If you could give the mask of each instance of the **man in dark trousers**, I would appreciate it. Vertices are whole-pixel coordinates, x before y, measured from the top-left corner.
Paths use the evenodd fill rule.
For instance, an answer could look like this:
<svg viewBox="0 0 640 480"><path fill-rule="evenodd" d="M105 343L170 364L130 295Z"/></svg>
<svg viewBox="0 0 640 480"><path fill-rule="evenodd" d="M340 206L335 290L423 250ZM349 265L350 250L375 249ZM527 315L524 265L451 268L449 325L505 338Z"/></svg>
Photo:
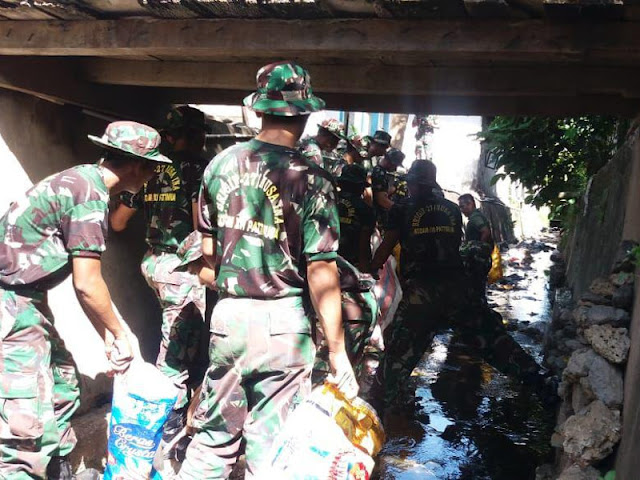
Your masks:
<svg viewBox="0 0 640 480"><path fill-rule="evenodd" d="M462 235L462 217L457 204L436 195L436 169L432 162L419 160L413 163L407 175L409 198L394 205L390 212L384 238L372 261L372 272L379 270L399 241L401 248L401 275L403 283L403 297L393 322L385 332L385 354L379 371L385 395L385 405L396 403L402 390L406 389L411 373L429 347L436 332L440 329L452 327L462 332L472 346L480 348L487 360L502 371L522 376L522 378L537 377L539 368L535 362L507 332L499 316L472 297L459 252Z"/></svg>

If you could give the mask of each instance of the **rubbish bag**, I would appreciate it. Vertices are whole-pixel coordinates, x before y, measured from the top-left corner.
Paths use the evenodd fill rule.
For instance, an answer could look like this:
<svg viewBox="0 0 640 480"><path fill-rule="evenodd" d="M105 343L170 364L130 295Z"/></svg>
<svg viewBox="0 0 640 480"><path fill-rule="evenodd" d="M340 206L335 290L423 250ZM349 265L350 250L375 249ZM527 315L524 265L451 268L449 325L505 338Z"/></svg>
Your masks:
<svg viewBox="0 0 640 480"><path fill-rule="evenodd" d="M173 382L166 377L153 365L142 362L134 362L125 375L115 377L108 444L108 458L103 480L144 480L157 477L152 470L153 460L162 436L162 428L177 399L178 391Z"/></svg>
<svg viewBox="0 0 640 480"><path fill-rule="evenodd" d="M347 400L334 385L327 383L312 390L311 395L298 406L288 417L283 429L276 438L271 451L267 478L277 478L283 480L368 480L375 464L373 457L380 451L384 442L384 431L375 410L361 399Z"/></svg>
<svg viewBox="0 0 640 480"><path fill-rule="evenodd" d="M492 260L491 268L488 274L487 281L488 284L492 284L498 281L503 278L503 274L502 259L500 251L498 245L494 244L493 250L491 254L491 262Z"/></svg>

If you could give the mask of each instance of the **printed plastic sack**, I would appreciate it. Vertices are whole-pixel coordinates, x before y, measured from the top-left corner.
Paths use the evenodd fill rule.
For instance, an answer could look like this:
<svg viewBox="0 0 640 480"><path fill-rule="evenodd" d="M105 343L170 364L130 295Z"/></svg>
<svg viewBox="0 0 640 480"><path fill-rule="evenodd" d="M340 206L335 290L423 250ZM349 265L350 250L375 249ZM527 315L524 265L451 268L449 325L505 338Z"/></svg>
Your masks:
<svg viewBox="0 0 640 480"><path fill-rule="evenodd" d="M491 259L492 261L491 268L488 274L487 280L488 284L493 284L500 280L503 276L502 257L498 246L495 243L493 250L491 254Z"/></svg>
<svg viewBox="0 0 640 480"><path fill-rule="evenodd" d="M276 478L280 480L365 480L369 479L375 463L372 457L378 453L384 442L384 432L379 419L373 408L360 399L349 402L332 384L326 383L312 391L311 395L290 414L282 430L275 441L270 454L271 462L268 473L265 478Z"/></svg>
<svg viewBox="0 0 640 480"><path fill-rule="evenodd" d="M127 373L115 378L108 443L108 458L103 480L146 480L152 477L152 463L162 435L162 428L176 401L178 392L174 384L150 363L134 362Z"/></svg>

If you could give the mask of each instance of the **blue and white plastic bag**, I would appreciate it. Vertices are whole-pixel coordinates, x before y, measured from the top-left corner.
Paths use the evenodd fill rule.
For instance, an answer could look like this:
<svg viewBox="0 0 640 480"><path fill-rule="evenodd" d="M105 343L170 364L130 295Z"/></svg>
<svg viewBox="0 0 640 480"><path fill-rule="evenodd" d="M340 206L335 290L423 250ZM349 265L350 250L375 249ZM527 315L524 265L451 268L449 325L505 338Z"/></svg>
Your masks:
<svg viewBox="0 0 640 480"><path fill-rule="evenodd" d="M127 373L115 378L109 434L107 466L104 475L104 480L146 480L150 478L155 454L161 440L163 426L176 401L178 391L173 383L151 364L140 362L134 362Z"/></svg>

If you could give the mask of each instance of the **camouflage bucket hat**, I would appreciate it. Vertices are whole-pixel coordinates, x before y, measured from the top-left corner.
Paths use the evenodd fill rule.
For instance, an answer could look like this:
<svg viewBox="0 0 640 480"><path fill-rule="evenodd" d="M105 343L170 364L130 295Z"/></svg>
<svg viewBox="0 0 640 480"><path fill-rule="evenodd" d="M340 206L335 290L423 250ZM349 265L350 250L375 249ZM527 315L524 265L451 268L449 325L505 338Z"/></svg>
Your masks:
<svg viewBox="0 0 640 480"><path fill-rule="evenodd" d="M177 255L180 260L180 263L175 270L185 270L183 267L203 257L202 250L202 234L197 231L192 231L180 244L177 251Z"/></svg>
<svg viewBox="0 0 640 480"><path fill-rule="evenodd" d="M383 130L379 130L374 133L374 134L372 138L372 141L386 146L390 146L391 140L391 135Z"/></svg>
<svg viewBox="0 0 640 480"><path fill-rule="evenodd" d="M206 120L204 112L192 107L185 105L173 108L169 111L166 118L166 125L164 130L174 130L182 128L198 128L203 130L207 133L211 133L212 127L206 123Z"/></svg>
<svg viewBox="0 0 640 480"><path fill-rule="evenodd" d="M411 166L407 174L407 181L413 183L428 186L436 186L436 167L432 162L425 160L416 160Z"/></svg>
<svg viewBox="0 0 640 480"><path fill-rule="evenodd" d="M341 175L337 179L337 183L349 183L365 185L371 185L367 180L367 173L365 169L361 165L355 164L351 164L343 167Z"/></svg>
<svg viewBox="0 0 640 480"><path fill-rule="evenodd" d="M310 75L303 67L294 62L285 61L270 64L263 67L257 72L257 91L244 99L244 105L256 112L279 116L294 116L305 115L325 109L325 102L313 94L310 82Z"/></svg>
<svg viewBox="0 0 640 480"><path fill-rule="evenodd" d="M160 134L154 129L146 125L130 121L118 121L108 125L103 136L99 137L88 135L88 138L95 144L109 151L119 154L161 163L172 163L170 159L159 153L159 148L161 140Z"/></svg>
<svg viewBox="0 0 640 480"><path fill-rule="evenodd" d="M335 136L339 139L346 139L345 130L344 124L343 124L336 119L328 119L324 120L321 124L318 124L318 127L327 131Z"/></svg>
<svg viewBox="0 0 640 480"><path fill-rule="evenodd" d="M395 148L391 148L385 153L384 158L390 162L397 166L401 165L405 158L405 154L400 150Z"/></svg>
<svg viewBox="0 0 640 480"><path fill-rule="evenodd" d="M355 149L360 156L364 158L368 158L368 148L371 142L371 137L367 136L362 137L362 136L356 134L352 134L348 139L348 145Z"/></svg>

